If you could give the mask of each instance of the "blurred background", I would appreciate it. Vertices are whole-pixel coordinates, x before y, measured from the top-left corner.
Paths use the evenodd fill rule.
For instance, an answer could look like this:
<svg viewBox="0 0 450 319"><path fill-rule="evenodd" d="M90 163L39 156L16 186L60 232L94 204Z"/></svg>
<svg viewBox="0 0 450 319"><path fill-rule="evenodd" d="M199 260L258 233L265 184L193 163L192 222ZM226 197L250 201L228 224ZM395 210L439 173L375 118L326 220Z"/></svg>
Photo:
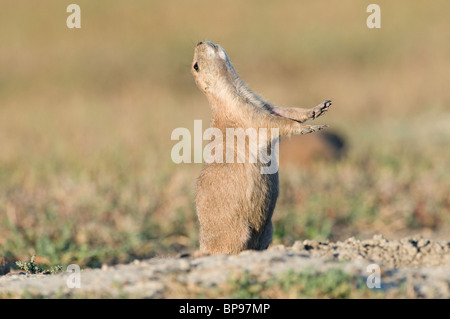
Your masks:
<svg viewBox="0 0 450 319"><path fill-rule="evenodd" d="M203 164L174 164L169 156L172 148L171 131L179 126L192 129L195 118L209 124L210 110L206 99L196 86L190 72L194 45L201 40L209 40L224 47L237 71L253 90L276 105L310 107L333 97L333 107L316 123L327 123L345 146L345 152L340 156L328 156L327 145L316 136L286 141L281 154L292 154L280 169L280 195L274 215L274 243L290 245L297 239L342 240L352 236L363 239L378 233L392 239L415 234L449 240L450 218L450 89L450 3L444 0L428 1L377 1L381 8L381 29L369 29L366 25L368 1L191 1L75 1L81 8L81 29L68 29L66 25L68 1L45 0L29 2L2 1L0 13L0 256L6 256L10 261L27 259L35 253L43 264L76 264L94 267L156 256L171 256L181 252L193 252L198 246L198 229L194 198L195 180Z"/></svg>

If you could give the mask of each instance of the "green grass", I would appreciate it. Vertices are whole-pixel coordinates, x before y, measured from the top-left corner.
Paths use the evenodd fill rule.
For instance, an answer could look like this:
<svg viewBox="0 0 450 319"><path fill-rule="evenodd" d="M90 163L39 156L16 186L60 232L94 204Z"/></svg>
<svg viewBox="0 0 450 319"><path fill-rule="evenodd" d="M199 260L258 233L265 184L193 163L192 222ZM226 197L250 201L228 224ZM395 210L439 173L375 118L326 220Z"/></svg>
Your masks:
<svg viewBox="0 0 450 319"><path fill-rule="evenodd" d="M322 273L318 273L310 269L300 272L288 271L275 278L269 280L265 282L260 281L250 275L245 273L238 278L230 280L231 289L230 298L245 299L270 298L329 298L334 299L374 297L380 297L384 294L367 288L363 279L345 273L339 269L332 269Z"/></svg>
<svg viewBox="0 0 450 319"><path fill-rule="evenodd" d="M62 267L59 265L53 266L48 269L44 269L39 266L36 262L35 260L36 256L32 255L34 256L31 256L30 261L16 261L16 264L19 269L24 271L29 274L54 274L62 271Z"/></svg>
<svg viewBox="0 0 450 319"><path fill-rule="evenodd" d="M273 299L277 298L288 299L315 299L319 298L336 299L367 298L382 298L386 297L386 292L381 289L371 289L366 286L365 278L352 274L346 273L338 268L333 268L326 271L320 272L311 268L307 268L300 271L289 270L278 275L262 281L259 277L246 271L238 273L231 274L226 282L218 286L205 288L200 286L180 287L176 285L172 287L172 293L170 283L168 286L167 294L176 293L175 298L179 297L181 292L186 298L221 298L244 299ZM388 292L390 297L396 297L401 296L401 289L396 289Z"/></svg>

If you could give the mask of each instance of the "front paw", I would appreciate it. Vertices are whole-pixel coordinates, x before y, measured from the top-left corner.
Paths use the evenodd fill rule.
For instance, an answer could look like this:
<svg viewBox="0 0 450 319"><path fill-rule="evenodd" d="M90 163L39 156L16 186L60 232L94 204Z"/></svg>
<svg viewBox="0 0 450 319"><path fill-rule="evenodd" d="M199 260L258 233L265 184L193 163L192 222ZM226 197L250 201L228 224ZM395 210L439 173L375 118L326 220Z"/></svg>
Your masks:
<svg viewBox="0 0 450 319"><path fill-rule="evenodd" d="M331 100L327 100L312 109L310 114L310 118L314 119L320 116L328 110L332 103L331 104Z"/></svg>
<svg viewBox="0 0 450 319"><path fill-rule="evenodd" d="M310 133L321 130L328 127L327 123L322 125L307 125L303 127L300 133L302 135Z"/></svg>

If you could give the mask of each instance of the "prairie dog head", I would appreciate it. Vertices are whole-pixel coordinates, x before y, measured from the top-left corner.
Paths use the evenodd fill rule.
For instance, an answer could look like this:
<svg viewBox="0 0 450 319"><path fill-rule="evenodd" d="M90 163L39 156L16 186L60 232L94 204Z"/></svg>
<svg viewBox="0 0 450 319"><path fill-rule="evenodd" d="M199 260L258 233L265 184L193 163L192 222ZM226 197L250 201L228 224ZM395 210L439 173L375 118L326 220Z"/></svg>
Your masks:
<svg viewBox="0 0 450 319"><path fill-rule="evenodd" d="M221 46L208 41L206 42L200 42L196 44L191 70L197 85L207 96L218 97L232 89L234 82L238 77L225 51Z"/></svg>

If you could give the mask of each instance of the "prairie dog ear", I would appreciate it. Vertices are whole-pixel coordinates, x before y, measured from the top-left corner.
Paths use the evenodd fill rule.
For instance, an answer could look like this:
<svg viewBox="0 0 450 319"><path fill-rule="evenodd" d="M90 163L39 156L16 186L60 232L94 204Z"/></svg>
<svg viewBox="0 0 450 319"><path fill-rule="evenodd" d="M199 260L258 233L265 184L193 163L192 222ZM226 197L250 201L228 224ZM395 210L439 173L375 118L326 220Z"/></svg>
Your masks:
<svg viewBox="0 0 450 319"><path fill-rule="evenodd" d="M223 48L219 45L217 45L218 49L218 53L219 57L223 59L224 60L228 60L228 58Z"/></svg>

